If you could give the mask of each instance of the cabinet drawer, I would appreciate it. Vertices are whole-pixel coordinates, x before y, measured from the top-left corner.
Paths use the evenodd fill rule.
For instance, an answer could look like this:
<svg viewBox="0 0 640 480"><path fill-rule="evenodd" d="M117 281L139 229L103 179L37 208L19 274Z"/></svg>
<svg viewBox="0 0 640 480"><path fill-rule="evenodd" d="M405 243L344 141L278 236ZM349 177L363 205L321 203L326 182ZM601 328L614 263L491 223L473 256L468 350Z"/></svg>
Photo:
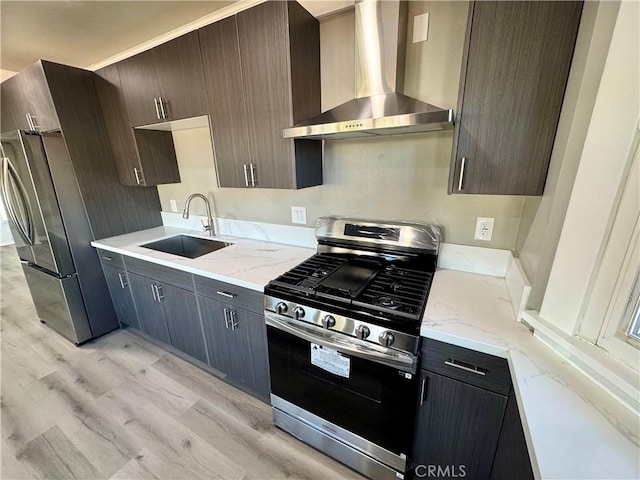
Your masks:
<svg viewBox="0 0 640 480"><path fill-rule="evenodd" d="M431 339L422 338L422 349L421 368L485 389L508 396L511 386L511 379L508 364L505 359Z"/></svg>
<svg viewBox="0 0 640 480"><path fill-rule="evenodd" d="M250 311L263 315L264 305L263 293L223 282L199 276L194 276L195 280L196 292L201 295Z"/></svg>
<svg viewBox="0 0 640 480"><path fill-rule="evenodd" d="M169 284L192 292L194 291L192 278L191 274L183 271L130 257L125 258L125 264L127 271L133 272L154 280L158 282Z"/></svg>
<svg viewBox="0 0 640 480"><path fill-rule="evenodd" d="M108 265L112 266L116 268L124 269L124 263L122 255L109 251L97 248L97 252L101 263L104 265Z"/></svg>

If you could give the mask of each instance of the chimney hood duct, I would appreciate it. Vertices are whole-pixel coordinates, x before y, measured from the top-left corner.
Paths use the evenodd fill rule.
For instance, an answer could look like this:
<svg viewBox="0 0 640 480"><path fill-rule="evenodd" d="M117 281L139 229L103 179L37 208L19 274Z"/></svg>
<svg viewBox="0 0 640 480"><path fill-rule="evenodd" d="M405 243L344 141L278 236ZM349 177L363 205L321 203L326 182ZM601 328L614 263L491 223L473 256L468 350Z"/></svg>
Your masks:
<svg viewBox="0 0 640 480"><path fill-rule="evenodd" d="M404 77L407 17L407 2L398 0L360 0L355 3L355 52L356 98L331 109L316 117L298 124L291 128L284 129L283 136L287 138L333 139L447 130L453 128L453 110L440 108L396 92L397 86L402 86Z"/></svg>

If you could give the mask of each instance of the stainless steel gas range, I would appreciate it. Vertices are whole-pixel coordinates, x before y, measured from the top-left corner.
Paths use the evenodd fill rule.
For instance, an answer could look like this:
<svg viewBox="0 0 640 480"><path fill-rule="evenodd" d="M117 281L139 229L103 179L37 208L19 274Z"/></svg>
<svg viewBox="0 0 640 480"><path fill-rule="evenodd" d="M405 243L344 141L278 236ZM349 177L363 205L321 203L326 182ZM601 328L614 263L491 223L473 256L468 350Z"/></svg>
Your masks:
<svg viewBox="0 0 640 480"><path fill-rule="evenodd" d="M416 404L421 386L418 381L419 327L436 266L441 234L437 226L403 222L383 222L336 217L322 217L316 225L318 247L315 255L269 283L265 290L265 313L270 361L271 393L274 421L277 426L358 471L376 480L403 478L409 466L414 430Z"/></svg>

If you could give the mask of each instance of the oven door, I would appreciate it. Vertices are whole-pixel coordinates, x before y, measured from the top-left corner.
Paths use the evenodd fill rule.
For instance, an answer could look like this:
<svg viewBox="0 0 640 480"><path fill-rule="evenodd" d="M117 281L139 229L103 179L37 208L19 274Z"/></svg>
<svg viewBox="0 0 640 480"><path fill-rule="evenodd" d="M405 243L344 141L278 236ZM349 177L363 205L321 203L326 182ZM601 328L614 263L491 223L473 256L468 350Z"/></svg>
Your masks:
<svg viewBox="0 0 640 480"><path fill-rule="evenodd" d="M416 400L418 395L418 379L415 373L417 359L412 355L382 347L269 312L265 311L267 330L273 407L299 419L392 467L403 472L412 447Z"/></svg>

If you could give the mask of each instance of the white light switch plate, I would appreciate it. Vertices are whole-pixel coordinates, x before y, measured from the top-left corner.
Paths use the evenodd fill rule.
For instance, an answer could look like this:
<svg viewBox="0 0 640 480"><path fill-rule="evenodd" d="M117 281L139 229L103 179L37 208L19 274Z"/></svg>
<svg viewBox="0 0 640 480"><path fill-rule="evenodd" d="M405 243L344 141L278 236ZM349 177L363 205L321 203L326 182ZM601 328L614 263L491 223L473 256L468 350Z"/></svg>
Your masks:
<svg viewBox="0 0 640 480"><path fill-rule="evenodd" d="M414 17L413 36L413 43L417 43L422 42L428 40L429 20L429 13L425 13Z"/></svg>
<svg viewBox="0 0 640 480"><path fill-rule="evenodd" d="M291 219L292 223L301 224L305 224L307 223L306 216L306 208L304 207L293 207L292 205L291 210Z"/></svg>
<svg viewBox="0 0 640 480"><path fill-rule="evenodd" d="M172 199L170 201L170 207L172 212L178 212L178 208L177 205L176 200Z"/></svg>

